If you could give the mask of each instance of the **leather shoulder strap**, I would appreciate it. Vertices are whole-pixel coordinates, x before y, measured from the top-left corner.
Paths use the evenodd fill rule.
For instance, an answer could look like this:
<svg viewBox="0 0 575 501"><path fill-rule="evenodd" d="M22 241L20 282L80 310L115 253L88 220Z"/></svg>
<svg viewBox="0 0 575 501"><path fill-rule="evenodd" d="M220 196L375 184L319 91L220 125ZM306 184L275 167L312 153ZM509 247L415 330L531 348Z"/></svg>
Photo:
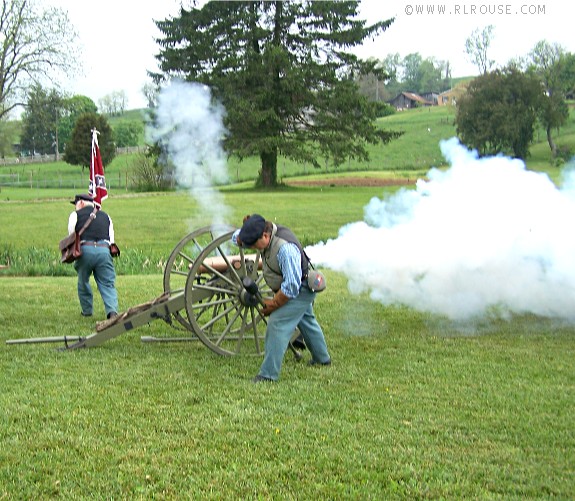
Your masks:
<svg viewBox="0 0 575 501"><path fill-rule="evenodd" d="M80 230L79 230L78 234L79 238L87 228L96 217L96 216L98 209L95 207L93 211L91 213L88 219Z"/></svg>

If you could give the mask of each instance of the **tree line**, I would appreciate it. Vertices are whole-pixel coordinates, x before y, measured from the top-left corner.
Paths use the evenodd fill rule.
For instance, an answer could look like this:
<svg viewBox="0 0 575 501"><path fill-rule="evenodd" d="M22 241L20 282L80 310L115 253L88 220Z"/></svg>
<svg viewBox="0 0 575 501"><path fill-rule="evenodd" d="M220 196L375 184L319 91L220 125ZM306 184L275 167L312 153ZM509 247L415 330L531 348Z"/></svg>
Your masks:
<svg viewBox="0 0 575 501"><path fill-rule="evenodd" d="M480 76L471 81L457 108L456 123L458 135L464 144L475 149L482 155L505 153L523 159L527 158L537 122L541 124L545 130L552 157L567 161L574 154L567 146L560 152L553 138L553 132L563 126L569 117L568 98L573 99L575 92L575 55L566 51L559 45L540 40L526 56L510 61L502 68L493 70L494 63L488 56L494 26L488 26L481 31L475 30L466 43L466 50L480 70Z"/></svg>
<svg viewBox="0 0 575 501"><path fill-rule="evenodd" d="M101 141L120 147L136 146L143 131L143 123L139 121L121 121L112 130L104 114L98 113L98 107L89 97L78 95L66 97L54 89L47 89L36 83L29 90L22 117L19 149L20 154L25 156L32 155L55 154L57 159L62 152L66 161L75 165L76 156L71 152L77 150L76 138L80 134L86 134L87 139L91 138L90 127L82 125L87 121L85 114L93 121L92 128L96 127L100 132L109 131L106 135L101 135Z"/></svg>
<svg viewBox="0 0 575 501"><path fill-rule="evenodd" d="M476 29L465 42L468 58L477 66L479 76L470 80L458 103L455 123L458 136L464 144L475 149L482 155L507 154L523 159L527 158L537 122L544 128L552 157L567 160L574 154L569 147L559 149L553 138L553 133L564 125L569 116L568 98L573 99L575 92L575 55L566 51L559 45L540 40L527 55L508 62L503 68L494 68L494 61L488 56L495 27L488 26L482 30ZM434 92L440 93L451 88L451 77L449 63L431 58L423 60L417 52L402 58L397 54L391 54L376 63L388 77L382 81L377 80L373 74L359 78L360 91L377 99L389 100L404 90L421 94Z"/></svg>

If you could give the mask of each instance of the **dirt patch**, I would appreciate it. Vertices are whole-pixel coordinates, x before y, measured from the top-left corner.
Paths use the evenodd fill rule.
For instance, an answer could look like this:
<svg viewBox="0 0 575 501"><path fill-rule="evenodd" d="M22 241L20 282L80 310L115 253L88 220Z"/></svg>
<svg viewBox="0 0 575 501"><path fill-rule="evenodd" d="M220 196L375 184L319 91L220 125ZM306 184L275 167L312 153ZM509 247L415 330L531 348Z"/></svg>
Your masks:
<svg viewBox="0 0 575 501"><path fill-rule="evenodd" d="M386 186L401 186L412 185L415 181L415 179L393 179L364 177L343 177L341 178L328 178L308 180L286 180L285 183L292 186L353 186L359 187Z"/></svg>

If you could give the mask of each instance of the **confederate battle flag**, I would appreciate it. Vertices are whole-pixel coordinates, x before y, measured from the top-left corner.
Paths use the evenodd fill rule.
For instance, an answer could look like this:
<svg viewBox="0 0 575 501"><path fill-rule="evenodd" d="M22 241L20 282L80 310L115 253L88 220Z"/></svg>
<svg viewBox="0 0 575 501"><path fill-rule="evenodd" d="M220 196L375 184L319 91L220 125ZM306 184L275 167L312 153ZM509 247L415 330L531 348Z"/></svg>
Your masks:
<svg viewBox="0 0 575 501"><path fill-rule="evenodd" d="M107 198L107 190L105 180L104 170L100 153L97 135L100 133L94 128L92 131L92 141L91 162L89 188L89 194L93 197L95 205L99 208L101 208L101 202Z"/></svg>

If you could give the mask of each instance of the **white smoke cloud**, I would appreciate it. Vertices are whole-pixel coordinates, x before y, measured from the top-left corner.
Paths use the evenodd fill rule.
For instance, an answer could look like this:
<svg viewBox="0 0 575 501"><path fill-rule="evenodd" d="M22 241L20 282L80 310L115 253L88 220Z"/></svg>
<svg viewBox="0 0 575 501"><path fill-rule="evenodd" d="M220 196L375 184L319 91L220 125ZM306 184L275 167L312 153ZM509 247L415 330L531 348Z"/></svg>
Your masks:
<svg viewBox="0 0 575 501"><path fill-rule="evenodd" d="M225 155L221 143L226 132L222 122L226 110L220 105L213 102L209 88L197 83L188 83L175 80L159 93L155 127L147 131L152 141L160 141L166 148L170 159L175 167L178 184L189 189L190 193L197 202L202 213L208 215L212 223L222 223L226 221L230 211L225 204L223 196L214 186L228 181Z"/></svg>
<svg viewBox="0 0 575 501"><path fill-rule="evenodd" d="M365 221L350 224L340 229L339 237L306 249L313 263L345 273L352 293L369 292L371 298L386 305L403 304L418 310L440 314L457 321L471 320L486 314L504 316L510 313L528 313L570 321L575 321L575 175L567 172L563 188L558 189L546 175L526 170L524 163L501 156L480 158L453 138L440 143L441 151L451 166L447 171L431 170L426 181L418 180L415 190L402 190L385 200L373 198L365 208Z"/></svg>

